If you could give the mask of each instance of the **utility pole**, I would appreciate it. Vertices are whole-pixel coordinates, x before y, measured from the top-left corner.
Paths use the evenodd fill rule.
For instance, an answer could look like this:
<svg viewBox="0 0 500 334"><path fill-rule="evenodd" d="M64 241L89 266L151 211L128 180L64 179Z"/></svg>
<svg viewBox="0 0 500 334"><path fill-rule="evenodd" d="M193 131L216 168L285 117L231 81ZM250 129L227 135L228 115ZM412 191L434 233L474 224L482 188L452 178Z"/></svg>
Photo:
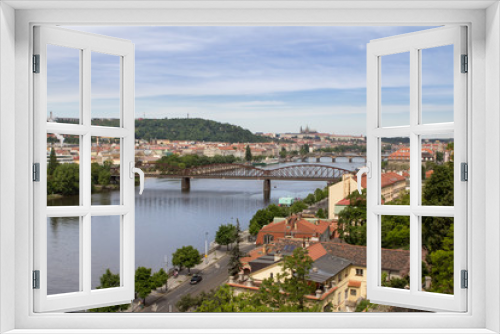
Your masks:
<svg viewBox="0 0 500 334"><path fill-rule="evenodd" d="M208 264L208 232L205 232L205 263Z"/></svg>

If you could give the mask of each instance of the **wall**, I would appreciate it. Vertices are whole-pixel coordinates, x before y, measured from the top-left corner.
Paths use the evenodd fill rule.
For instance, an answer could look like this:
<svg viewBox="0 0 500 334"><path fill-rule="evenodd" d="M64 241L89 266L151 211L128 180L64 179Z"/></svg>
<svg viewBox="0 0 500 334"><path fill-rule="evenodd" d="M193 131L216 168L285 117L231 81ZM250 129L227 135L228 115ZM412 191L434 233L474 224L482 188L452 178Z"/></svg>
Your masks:
<svg viewBox="0 0 500 334"><path fill-rule="evenodd" d="M15 298L14 291L15 282L14 278L15 266L13 254L15 250L12 236L14 233L15 209L13 192L15 191L14 164L15 159L14 140L14 107L15 84L11 81L14 76L15 62L14 52L15 48L15 13L13 9L4 3L0 3L0 104L0 270L1 274L0 279L0 333L14 328L14 308Z"/></svg>

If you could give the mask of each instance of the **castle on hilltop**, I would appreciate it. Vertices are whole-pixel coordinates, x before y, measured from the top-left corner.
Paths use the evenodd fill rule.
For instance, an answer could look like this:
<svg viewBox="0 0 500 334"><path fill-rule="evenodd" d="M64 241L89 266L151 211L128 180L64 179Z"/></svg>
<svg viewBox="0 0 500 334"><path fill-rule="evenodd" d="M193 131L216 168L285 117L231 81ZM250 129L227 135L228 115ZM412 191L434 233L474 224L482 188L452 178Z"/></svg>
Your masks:
<svg viewBox="0 0 500 334"><path fill-rule="evenodd" d="M300 129L300 133L302 134L317 133L317 131L309 128L308 124L304 130L301 125Z"/></svg>

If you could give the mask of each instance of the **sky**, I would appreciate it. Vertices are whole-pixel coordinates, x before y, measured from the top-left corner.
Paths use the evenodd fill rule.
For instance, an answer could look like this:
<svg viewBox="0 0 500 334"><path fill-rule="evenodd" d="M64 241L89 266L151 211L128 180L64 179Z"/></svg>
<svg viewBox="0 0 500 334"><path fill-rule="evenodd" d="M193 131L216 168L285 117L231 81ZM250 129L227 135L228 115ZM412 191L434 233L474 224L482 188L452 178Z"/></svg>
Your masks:
<svg viewBox="0 0 500 334"><path fill-rule="evenodd" d="M255 132L298 132L299 128L307 126L320 132L357 135L366 134L366 45L370 40L423 30L430 27L323 27L319 26L301 27L202 26L196 27L65 27L130 40L136 45L136 117L157 118L204 118L238 125ZM453 46L422 50L422 118L425 123L453 121ZM48 46L48 111L59 117L74 117L78 115L78 51L55 46ZM382 57L382 126L409 125L409 56L407 53ZM119 113L119 57L92 53L92 117L116 117Z"/></svg>

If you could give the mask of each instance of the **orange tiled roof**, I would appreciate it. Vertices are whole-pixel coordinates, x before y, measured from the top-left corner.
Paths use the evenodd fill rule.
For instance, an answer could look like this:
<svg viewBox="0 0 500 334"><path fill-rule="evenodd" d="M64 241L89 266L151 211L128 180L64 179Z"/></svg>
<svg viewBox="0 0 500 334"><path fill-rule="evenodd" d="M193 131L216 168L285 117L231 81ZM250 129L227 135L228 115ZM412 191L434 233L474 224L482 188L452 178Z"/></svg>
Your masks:
<svg viewBox="0 0 500 334"><path fill-rule="evenodd" d="M327 254L326 250L325 249L320 243L317 243L312 245L307 248L308 252L308 254L312 259L314 261Z"/></svg>

